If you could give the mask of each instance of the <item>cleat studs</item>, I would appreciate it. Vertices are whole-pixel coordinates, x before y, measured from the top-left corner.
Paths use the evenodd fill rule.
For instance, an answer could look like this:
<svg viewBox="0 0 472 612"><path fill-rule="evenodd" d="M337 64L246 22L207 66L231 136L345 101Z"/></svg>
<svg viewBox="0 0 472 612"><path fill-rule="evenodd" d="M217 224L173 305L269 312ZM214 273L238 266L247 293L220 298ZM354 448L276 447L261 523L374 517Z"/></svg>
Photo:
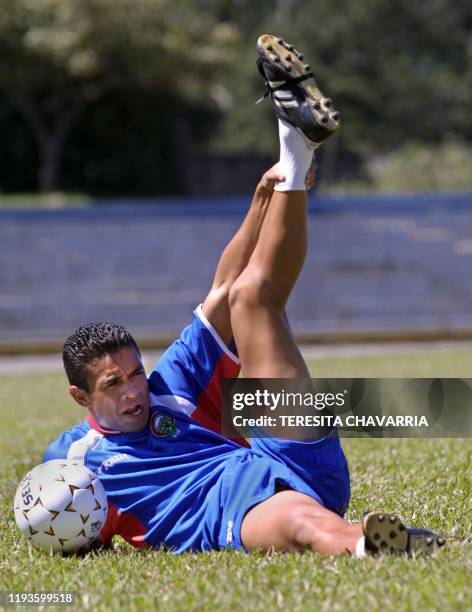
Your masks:
<svg viewBox="0 0 472 612"><path fill-rule="evenodd" d="M383 540L380 544L380 547L383 548L387 548L388 546L387 542Z"/></svg>
<svg viewBox="0 0 472 612"><path fill-rule="evenodd" d="M313 103L313 108L316 110L320 110L321 106L319 102L317 101Z"/></svg>
<svg viewBox="0 0 472 612"><path fill-rule="evenodd" d="M397 537L397 533L396 532L392 530L389 535L390 535L390 539L393 539Z"/></svg>
<svg viewBox="0 0 472 612"><path fill-rule="evenodd" d="M375 541L376 540L379 540L381 536L380 537L380 533L376 532L373 537Z"/></svg>
<svg viewBox="0 0 472 612"><path fill-rule="evenodd" d="M440 547L444 545L445 543L445 539L443 537L439 537L437 540L438 547L439 545Z"/></svg>
<svg viewBox="0 0 472 612"><path fill-rule="evenodd" d="M289 54L285 56L285 60L289 62L292 61L292 56Z"/></svg>
<svg viewBox="0 0 472 612"><path fill-rule="evenodd" d="M321 121L324 123L327 123L328 121L328 117L326 114L321 117Z"/></svg>
<svg viewBox="0 0 472 612"><path fill-rule="evenodd" d="M290 44L287 44L286 47L287 50L292 51L294 50L294 46Z"/></svg>
<svg viewBox="0 0 472 612"><path fill-rule="evenodd" d="M280 57L279 56L275 56L273 60L274 61L278 63L282 62L281 61Z"/></svg>
<svg viewBox="0 0 472 612"><path fill-rule="evenodd" d="M400 523L399 528L398 526L399 531L405 531L406 528L404 524L402 523Z"/></svg>
<svg viewBox="0 0 472 612"><path fill-rule="evenodd" d="M311 70L311 66L309 64L305 64L304 66L304 70L307 72L309 72Z"/></svg>
<svg viewBox="0 0 472 612"><path fill-rule="evenodd" d="M332 99L328 98L327 97L324 101L325 106L328 108L330 108L332 105Z"/></svg>
<svg viewBox="0 0 472 612"><path fill-rule="evenodd" d="M332 115L332 119L336 121L339 119L340 115L341 114L337 111L335 111Z"/></svg>
<svg viewBox="0 0 472 612"><path fill-rule="evenodd" d="M304 55L300 53L298 53L297 56L300 61L303 61L304 59Z"/></svg>
<svg viewBox="0 0 472 612"><path fill-rule="evenodd" d="M287 65L284 66L285 70L289 72L292 71L292 66L287 64Z"/></svg>
<svg viewBox="0 0 472 612"><path fill-rule="evenodd" d="M273 46L271 45L269 45L266 47L267 51L273 51Z"/></svg>
<svg viewBox="0 0 472 612"><path fill-rule="evenodd" d="M381 514L381 515L378 516L378 520L379 522L383 522L385 518L385 516Z"/></svg>
<svg viewBox="0 0 472 612"><path fill-rule="evenodd" d="M394 515L390 515L389 520L391 524L393 524L397 521L397 517Z"/></svg>
<svg viewBox="0 0 472 612"><path fill-rule="evenodd" d="M391 545L389 550L391 554L392 552L392 555L395 551L395 547L392 546Z"/></svg>
<svg viewBox="0 0 472 612"><path fill-rule="evenodd" d="M433 537L428 537L426 540L426 544L429 546L433 544Z"/></svg>
<svg viewBox="0 0 472 612"><path fill-rule="evenodd" d="M279 44L283 44L284 43L284 39L282 38L278 38L277 41Z"/></svg>

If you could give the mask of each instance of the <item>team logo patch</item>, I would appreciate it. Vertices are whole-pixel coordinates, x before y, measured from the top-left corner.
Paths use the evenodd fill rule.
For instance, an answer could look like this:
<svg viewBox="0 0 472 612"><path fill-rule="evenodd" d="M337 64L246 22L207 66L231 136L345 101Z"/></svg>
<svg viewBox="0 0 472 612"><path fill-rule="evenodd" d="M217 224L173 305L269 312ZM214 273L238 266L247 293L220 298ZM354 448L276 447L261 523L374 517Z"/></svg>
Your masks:
<svg viewBox="0 0 472 612"><path fill-rule="evenodd" d="M152 419L151 417L150 427L153 434L158 437L165 437L176 438L182 431L177 427L176 422L174 417L157 412L153 414Z"/></svg>

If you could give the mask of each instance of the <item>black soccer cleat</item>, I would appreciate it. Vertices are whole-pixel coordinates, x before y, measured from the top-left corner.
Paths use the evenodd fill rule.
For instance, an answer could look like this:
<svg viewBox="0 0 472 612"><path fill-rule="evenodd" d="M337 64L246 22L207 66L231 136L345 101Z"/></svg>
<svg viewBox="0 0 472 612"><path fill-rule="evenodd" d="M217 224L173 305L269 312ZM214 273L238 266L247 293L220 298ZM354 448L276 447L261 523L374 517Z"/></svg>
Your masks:
<svg viewBox="0 0 472 612"><path fill-rule="evenodd" d="M380 554L390 554L401 553L406 554L410 557L419 556L427 556L435 554L445 543L445 539L431 531L407 526L394 514L384 514L376 512L368 512L363 516L362 524L365 540L365 551L373 555Z"/></svg>
<svg viewBox="0 0 472 612"><path fill-rule="evenodd" d="M434 554L442 547L445 545L445 538L436 534L429 530L407 526L407 530L409 535L408 552L409 556L426 556Z"/></svg>
<svg viewBox="0 0 472 612"><path fill-rule="evenodd" d="M333 108L332 100L324 96L318 87L310 66L304 62L304 55L282 39L265 33L259 37L257 43L258 56L256 63L259 71L264 78L267 90L264 97L270 95L274 105L276 116L296 128L315 146L319 146L337 130L340 124L340 113Z"/></svg>

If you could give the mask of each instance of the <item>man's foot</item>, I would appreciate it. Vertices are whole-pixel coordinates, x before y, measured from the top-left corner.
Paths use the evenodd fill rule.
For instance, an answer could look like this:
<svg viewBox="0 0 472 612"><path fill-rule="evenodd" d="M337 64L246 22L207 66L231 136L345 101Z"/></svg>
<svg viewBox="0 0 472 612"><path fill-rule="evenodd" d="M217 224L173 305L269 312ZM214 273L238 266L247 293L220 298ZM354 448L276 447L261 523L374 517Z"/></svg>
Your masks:
<svg viewBox="0 0 472 612"><path fill-rule="evenodd" d="M334 110L331 99L324 96L318 88L310 66L304 62L304 57L299 51L282 39L268 34L260 35L257 44L257 66L266 83L267 91L266 95L270 95L273 101L277 117L298 129L310 142L316 145L320 145L336 131L340 124L340 113Z"/></svg>
<svg viewBox="0 0 472 612"><path fill-rule="evenodd" d="M384 514L376 512L369 512L363 517L362 524L365 540L365 551L371 554L405 553L409 556L427 556L436 553L445 543L445 539L429 530L407 527L395 514Z"/></svg>

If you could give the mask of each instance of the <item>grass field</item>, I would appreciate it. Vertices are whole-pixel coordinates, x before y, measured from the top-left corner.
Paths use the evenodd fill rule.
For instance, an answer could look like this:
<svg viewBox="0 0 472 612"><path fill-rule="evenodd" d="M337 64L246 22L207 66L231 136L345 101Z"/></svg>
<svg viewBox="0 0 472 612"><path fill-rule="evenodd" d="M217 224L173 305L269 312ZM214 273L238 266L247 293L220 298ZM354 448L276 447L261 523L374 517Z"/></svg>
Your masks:
<svg viewBox="0 0 472 612"><path fill-rule="evenodd" d="M57 590L77 591L80 608L96 609L229 610L417 610L472 610L472 500L471 487L472 439L401 440L348 439L344 444L350 464L352 479L352 499L347 518L355 519L368 509L395 509L408 523L434 527L448 537L447 547L436 558L412 560L401 558L369 559L325 558L312 554L272 554L224 552L175 556L167 552L137 552L121 541L116 541L114 551L92 553L82 558L50 556L29 548L21 538L14 522L12 500L18 482L27 470L38 463L47 444L63 429L82 419L82 414L66 396L63 373L0 374L0 511L0 590L22 591ZM471 377L472 350L462 349L422 353L311 360L312 372L325 377L427 377L432 376Z"/></svg>

